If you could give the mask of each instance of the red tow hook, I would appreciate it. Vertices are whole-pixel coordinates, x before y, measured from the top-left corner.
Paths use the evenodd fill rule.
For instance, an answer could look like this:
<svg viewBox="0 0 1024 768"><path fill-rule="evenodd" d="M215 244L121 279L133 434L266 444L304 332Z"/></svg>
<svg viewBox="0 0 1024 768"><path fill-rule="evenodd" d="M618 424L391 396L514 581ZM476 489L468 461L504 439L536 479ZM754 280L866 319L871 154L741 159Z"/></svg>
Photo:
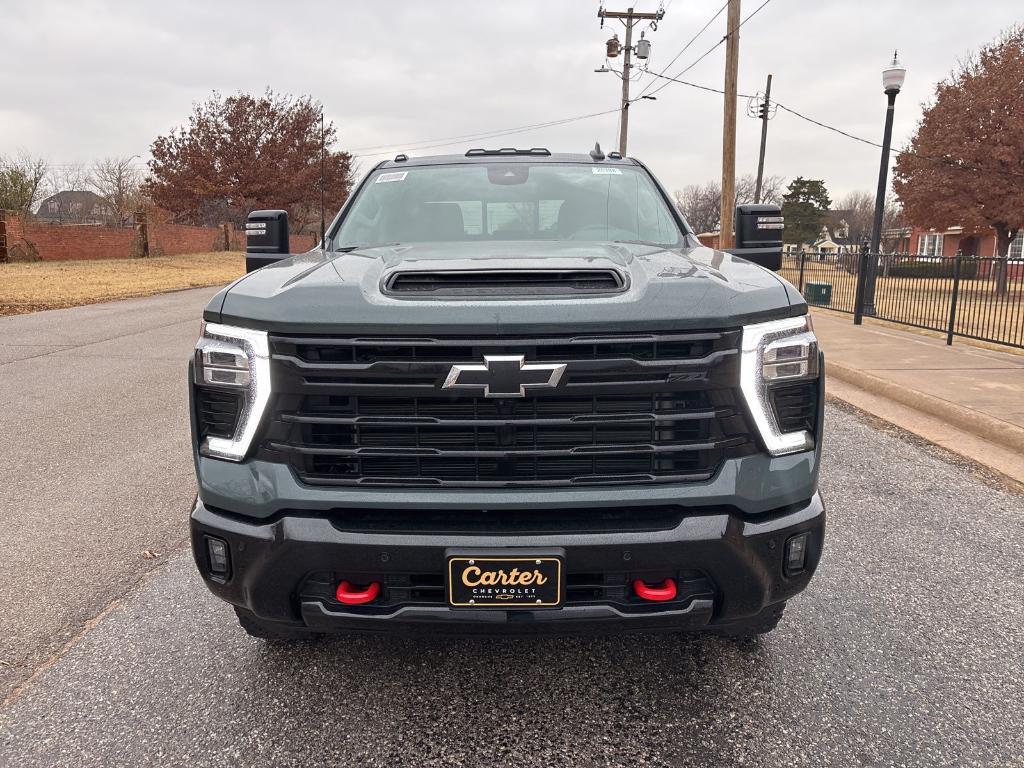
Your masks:
<svg viewBox="0 0 1024 768"><path fill-rule="evenodd" d="M352 605L364 604L372 601L377 598L380 592L380 582L371 582L363 589L359 589L355 587L347 580L342 580L338 586L336 592L336 599L343 604Z"/></svg>
<svg viewBox="0 0 1024 768"><path fill-rule="evenodd" d="M667 578L659 585L652 586L639 579L634 580L632 586L636 595L642 599L657 602L669 601L675 598L677 593L676 584L675 579Z"/></svg>

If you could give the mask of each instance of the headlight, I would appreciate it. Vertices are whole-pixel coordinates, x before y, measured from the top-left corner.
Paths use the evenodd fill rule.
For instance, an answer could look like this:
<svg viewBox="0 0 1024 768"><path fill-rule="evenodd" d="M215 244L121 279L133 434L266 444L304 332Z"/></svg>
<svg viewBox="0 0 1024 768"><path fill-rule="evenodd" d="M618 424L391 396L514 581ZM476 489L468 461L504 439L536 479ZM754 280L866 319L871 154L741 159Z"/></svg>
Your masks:
<svg viewBox="0 0 1024 768"><path fill-rule="evenodd" d="M270 365L267 332L204 322L195 349L194 380L196 387L197 420L200 427L201 451L206 455L240 462L249 450L270 398Z"/></svg>
<svg viewBox="0 0 1024 768"><path fill-rule="evenodd" d="M814 444L814 432L817 416L817 380L820 374L818 346L809 315L782 320L745 326L742 335L741 388L749 410L768 451L774 456L810 449Z"/></svg>

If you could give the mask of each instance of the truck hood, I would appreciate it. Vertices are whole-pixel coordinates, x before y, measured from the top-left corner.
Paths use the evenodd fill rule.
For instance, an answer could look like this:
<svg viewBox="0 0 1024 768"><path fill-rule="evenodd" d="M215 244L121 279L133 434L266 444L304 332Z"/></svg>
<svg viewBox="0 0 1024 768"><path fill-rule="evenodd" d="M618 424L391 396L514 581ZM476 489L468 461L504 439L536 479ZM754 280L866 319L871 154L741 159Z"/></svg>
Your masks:
<svg viewBox="0 0 1024 768"><path fill-rule="evenodd" d="M365 248L346 253L316 251L292 256L247 275L218 293L205 311L206 320L282 332L304 333L413 335L564 333L568 331L624 332L727 328L805 313L807 307L795 289L773 273L733 255L703 247L672 249L636 244L547 241L517 242L485 243L433 243ZM383 279L395 270L502 270L531 268L590 269L611 267L626 277L625 291L598 295L429 298L400 298L383 292Z"/></svg>

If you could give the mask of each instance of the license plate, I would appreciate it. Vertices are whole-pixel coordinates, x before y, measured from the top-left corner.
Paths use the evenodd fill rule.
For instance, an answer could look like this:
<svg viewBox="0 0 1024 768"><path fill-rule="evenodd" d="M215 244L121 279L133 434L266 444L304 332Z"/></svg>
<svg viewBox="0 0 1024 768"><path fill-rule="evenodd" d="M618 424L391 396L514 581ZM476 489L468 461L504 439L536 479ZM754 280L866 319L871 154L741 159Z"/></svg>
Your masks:
<svg viewBox="0 0 1024 768"><path fill-rule="evenodd" d="M472 608L548 608L560 606L562 597L562 561L560 557L543 555L529 556L480 556L469 555L448 557L448 597L450 606Z"/></svg>

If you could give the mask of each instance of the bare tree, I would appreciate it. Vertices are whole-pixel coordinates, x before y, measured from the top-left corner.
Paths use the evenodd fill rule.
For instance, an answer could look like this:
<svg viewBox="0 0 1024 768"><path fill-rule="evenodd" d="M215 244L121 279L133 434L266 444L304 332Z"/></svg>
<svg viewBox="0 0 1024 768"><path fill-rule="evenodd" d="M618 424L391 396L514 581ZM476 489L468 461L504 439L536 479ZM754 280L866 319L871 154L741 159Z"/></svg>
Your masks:
<svg viewBox="0 0 1024 768"><path fill-rule="evenodd" d="M720 220L720 185L713 181L705 184L695 184L686 186L682 191L677 190L675 194L677 207L694 230L698 233L717 231Z"/></svg>
<svg viewBox="0 0 1024 768"><path fill-rule="evenodd" d="M873 194L862 190L856 190L845 195L834 208L835 212L840 215L849 227L848 237L851 242L858 244L866 237L870 238L873 226L875 199ZM884 204L882 226L883 231L899 226L902 212L895 197L891 195L886 198Z"/></svg>
<svg viewBox="0 0 1024 768"><path fill-rule="evenodd" d="M90 172L83 166L75 164L53 167L48 175L45 194L50 198L61 192L78 192L89 191L91 184ZM83 223L89 216L91 211L73 196L64 195L52 200L46 201L46 210L39 210L39 214L63 223Z"/></svg>
<svg viewBox="0 0 1024 768"><path fill-rule="evenodd" d="M0 209L14 210L29 214L41 198L49 171L47 162L42 157L35 157L26 152L21 152L15 157L0 156Z"/></svg>
<svg viewBox="0 0 1024 768"><path fill-rule="evenodd" d="M781 204L784 187L784 178L780 175L769 175L762 178L761 204ZM756 186L756 177L750 173L736 179L736 205L754 202Z"/></svg>
<svg viewBox="0 0 1024 768"><path fill-rule="evenodd" d="M675 193L677 207L691 226L699 233L717 231L721 221L721 186L719 181L710 181L704 184L689 185L682 190ZM762 182L762 204L780 204L782 196L783 176L766 176ZM735 205L753 203L756 184L755 176L748 174L736 179L736 190Z"/></svg>
<svg viewBox="0 0 1024 768"><path fill-rule="evenodd" d="M93 165L88 181L92 190L105 199L111 208L113 222L119 226L127 226L132 222L134 213L142 205L142 196L140 190L142 175L133 164L135 157L109 157L98 161Z"/></svg>

